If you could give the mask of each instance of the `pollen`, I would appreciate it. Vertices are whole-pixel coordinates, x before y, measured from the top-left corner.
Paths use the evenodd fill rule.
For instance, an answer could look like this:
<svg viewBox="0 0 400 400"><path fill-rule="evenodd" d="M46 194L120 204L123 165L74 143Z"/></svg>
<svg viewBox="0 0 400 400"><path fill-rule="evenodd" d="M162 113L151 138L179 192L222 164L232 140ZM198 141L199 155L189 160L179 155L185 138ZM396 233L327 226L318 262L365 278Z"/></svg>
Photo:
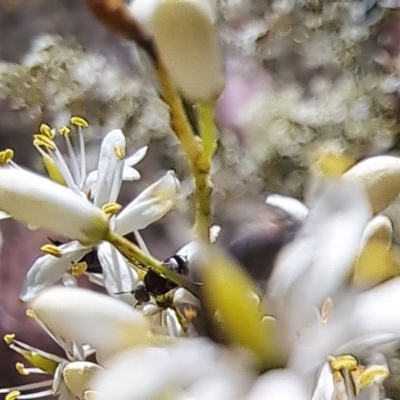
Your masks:
<svg viewBox="0 0 400 400"><path fill-rule="evenodd" d="M40 250L45 253L54 257L58 258L62 258L62 254L63 256L62 250L58 247L52 244L47 244L43 246L42 246Z"/></svg>
<svg viewBox="0 0 400 400"><path fill-rule="evenodd" d="M27 376L29 375L29 372L25 367L23 363L18 362L15 364L15 368L20 375Z"/></svg>
<svg viewBox="0 0 400 400"><path fill-rule="evenodd" d="M120 204L116 203L107 203L102 206L103 213L104 212L109 218L114 215L120 211L122 207Z"/></svg>
<svg viewBox="0 0 400 400"><path fill-rule="evenodd" d="M15 390L10 392L5 396L5 400L16 400L21 394L22 393L16 390Z"/></svg>
<svg viewBox="0 0 400 400"><path fill-rule="evenodd" d="M183 314L186 320L186 321L191 322L196 319L198 315L198 311L193 307L192 306L188 306L183 309Z"/></svg>
<svg viewBox="0 0 400 400"><path fill-rule="evenodd" d="M82 117L74 116L75 117L71 117L70 122L73 125L78 126L84 128L88 128L89 126L88 122L83 118Z"/></svg>
<svg viewBox="0 0 400 400"><path fill-rule="evenodd" d="M3 338L4 342L8 345L11 345L13 342L16 336L15 334L7 334L6 335L5 334Z"/></svg>
<svg viewBox="0 0 400 400"><path fill-rule="evenodd" d="M11 162L14 156L14 151L11 149L5 149L5 150L0 152L0 165L6 166L7 165Z"/></svg>
<svg viewBox="0 0 400 400"><path fill-rule="evenodd" d="M120 146L115 146L114 149L115 155L116 155L118 159L122 160L126 157L126 153L124 148Z"/></svg>
<svg viewBox="0 0 400 400"><path fill-rule="evenodd" d="M38 135L34 135L34 145L38 146L42 146L48 149L48 150L55 151L56 149L56 147L54 143L50 138L45 135L41 134L36 134Z"/></svg>
<svg viewBox="0 0 400 400"><path fill-rule="evenodd" d="M351 371L357 368L358 364L358 362L356 358L350 355L341 355L343 356L334 357L330 357L329 360L330 365L332 370L335 371L341 371L339 370L345 369Z"/></svg>
<svg viewBox="0 0 400 400"><path fill-rule="evenodd" d="M59 134L64 137L69 135L71 131L71 129L66 126L63 126L63 127L59 129Z"/></svg>
<svg viewBox="0 0 400 400"><path fill-rule="evenodd" d="M47 137L51 140L53 140L55 137L55 130L53 129L48 125L44 123L42 123L39 128L40 134L41 134Z"/></svg>
<svg viewBox="0 0 400 400"><path fill-rule="evenodd" d="M81 262L77 263L74 263L71 267L70 272L72 276L77 277L81 276L82 275L86 272L87 268L88 267L86 262Z"/></svg>
<svg viewBox="0 0 400 400"><path fill-rule="evenodd" d="M375 366L372 366L367 368L360 374L359 378L358 383L361 388L364 388L369 386L374 383L383 383L384 380L389 377L390 373L390 372L386 367L379 365Z"/></svg>

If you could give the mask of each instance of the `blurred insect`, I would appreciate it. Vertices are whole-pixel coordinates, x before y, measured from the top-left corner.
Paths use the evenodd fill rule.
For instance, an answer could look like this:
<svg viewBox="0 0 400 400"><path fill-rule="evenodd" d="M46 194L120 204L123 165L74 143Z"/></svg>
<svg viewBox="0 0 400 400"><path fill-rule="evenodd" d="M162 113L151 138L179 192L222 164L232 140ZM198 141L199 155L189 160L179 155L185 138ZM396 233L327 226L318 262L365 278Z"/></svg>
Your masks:
<svg viewBox="0 0 400 400"><path fill-rule="evenodd" d="M151 296L153 296L156 302L160 307L165 308L169 306L170 301L165 295L169 292L177 287L175 283L159 275L151 270L148 270L144 276L143 281L140 281L133 289L130 293L133 294L139 305L149 301ZM179 274L187 276L189 272L189 268L187 260L185 257L179 255L175 255L163 261L163 264L170 270ZM127 292L119 292L115 294L121 294Z"/></svg>

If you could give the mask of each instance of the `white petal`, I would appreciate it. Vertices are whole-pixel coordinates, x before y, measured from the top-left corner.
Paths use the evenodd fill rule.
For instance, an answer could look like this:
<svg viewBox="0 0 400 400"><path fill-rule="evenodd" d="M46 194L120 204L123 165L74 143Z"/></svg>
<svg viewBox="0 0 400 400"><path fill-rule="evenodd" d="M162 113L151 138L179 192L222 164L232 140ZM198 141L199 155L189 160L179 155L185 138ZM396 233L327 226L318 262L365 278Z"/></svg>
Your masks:
<svg viewBox="0 0 400 400"><path fill-rule="evenodd" d="M94 199L94 204L100 207L107 203L116 201L122 181L122 174L124 161L117 157L116 150L119 148L125 151L125 138L121 130L117 129L114 129L107 134L103 141L101 146L98 167L98 176Z"/></svg>
<svg viewBox="0 0 400 400"><path fill-rule="evenodd" d="M119 235L124 235L135 230L143 229L152 223L165 216L176 204L179 187L179 181L176 179L173 171L169 171L165 176L158 181L147 188L121 211L117 216L115 230Z"/></svg>
<svg viewBox="0 0 400 400"><path fill-rule="evenodd" d="M122 177L123 181L135 181L140 179L140 175L138 171L136 169L129 167L125 166L123 169L123 175Z"/></svg>
<svg viewBox="0 0 400 400"><path fill-rule="evenodd" d="M311 400L333 400L334 389L335 391L333 376L330 367L329 363L325 362L323 366L319 375L315 389Z"/></svg>
<svg viewBox="0 0 400 400"><path fill-rule="evenodd" d="M276 311L279 322L288 324L282 328L289 344L297 334L297 330L309 324L314 312L315 307L320 308L326 297L335 295L336 291L343 285L357 254L363 230L371 214L369 204L362 190L355 186L351 186L340 182L331 182L326 185L325 190L315 207L311 210L299 235L283 252L278 259L268 286L268 295L271 303Z"/></svg>
<svg viewBox="0 0 400 400"><path fill-rule="evenodd" d="M37 318L57 337L61 337L65 340L75 341L79 345L89 344L105 357L115 355L120 351L141 344L147 343L149 333L147 321L141 313L124 303L111 297L84 289L76 288L53 287L41 293L31 304L33 310Z"/></svg>
<svg viewBox="0 0 400 400"><path fill-rule="evenodd" d="M374 212L375 213L382 211L394 201L400 192L400 158L391 156L377 156L369 158L358 163L345 173L343 174L342 179L350 183L360 185L366 192Z"/></svg>
<svg viewBox="0 0 400 400"><path fill-rule="evenodd" d="M6 219L10 218L10 215L5 212L1 211L0 212L0 220Z"/></svg>
<svg viewBox="0 0 400 400"><path fill-rule="evenodd" d="M82 398L85 391L90 389L90 381L95 375L97 373L103 369L100 366L91 362L83 361L75 361L67 364L63 369L62 373L64 382L68 389L78 398Z"/></svg>
<svg viewBox="0 0 400 400"><path fill-rule="evenodd" d="M289 215L300 221L302 221L307 217L309 210L305 205L298 200L294 198L277 194L272 194L267 196L265 203L267 204L281 209Z"/></svg>
<svg viewBox="0 0 400 400"><path fill-rule="evenodd" d="M0 168L0 208L11 215L15 219L28 225L47 229L64 236L78 240L82 243L87 244L94 243L102 239L108 231L108 222L104 213L88 201L71 190L36 174L27 171L7 168Z"/></svg>
<svg viewBox="0 0 400 400"><path fill-rule="evenodd" d="M295 372L288 370L273 370L275 371L268 372L258 378L254 386L249 394L246 398L246 400L262 400L266 399L271 400L309 400L305 383Z"/></svg>
<svg viewBox="0 0 400 400"><path fill-rule="evenodd" d="M110 295L126 302L134 306L137 302L135 298L131 293L139 281L137 274L128 264L122 255L110 244L106 242L102 242L97 248L98 257L103 270L106 290ZM126 292L123 294L115 294L120 292Z"/></svg>
<svg viewBox="0 0 400 400"><path fill-rule="evenodd" d="M392 223L388 217L384 215L379 215L369 221L363 233L360 246L361 250L366 245L368 241L373 240L378 240L386 244L388 249L389 249L392 243L393 229Z"/></svg>
<svg viewBox="0 0 400 400"><path fill-rule="evenodd" d="M65 273L71 266L71 262L79 261L82 257L90 251L90 249L84 248L79 242L75 241L60 246L60 248L65 253L60 259L47 254L37 259L29 270L23 285L20 295L20 300L24 302L30 301L35 297L43 290L53 285L62 278Z"/></svg>
<svg viewBox="0 0 400 400"><path fill-rule="evenodd" d="M312 338L307 342L300 343L292 355L290 365L301 373L307 374L313 371L328 354L339 354L342 350L347 353L367 356L372 347L387 344L400 339L400 278L395 278L387 282L365 292L348 298L341 306L336 308L331 321Z"/></svg>
<svg viewBox="0 0 400 400"><path fill-rule="evenodd" d="M208 0L185 0L156 3L149 7L148 0L136 0L133 6L133 12L150 21L150 29L153 34L162 58L166 64L173 80L185 97L194 102L208 101L218 97L223 87L224 81L222 73L220 53L215 31L214 22L216 15L213 3Z"/></svg>
<svg viewBox="0 0 400 400"><path fill-rule="evenodd" d="M144 147L139 148L134 154L130 156L125 159L125 166L127 166L132 167L136 165L141 161L143 160L146 155L148 150L148 146L144 146Z"/></svg>

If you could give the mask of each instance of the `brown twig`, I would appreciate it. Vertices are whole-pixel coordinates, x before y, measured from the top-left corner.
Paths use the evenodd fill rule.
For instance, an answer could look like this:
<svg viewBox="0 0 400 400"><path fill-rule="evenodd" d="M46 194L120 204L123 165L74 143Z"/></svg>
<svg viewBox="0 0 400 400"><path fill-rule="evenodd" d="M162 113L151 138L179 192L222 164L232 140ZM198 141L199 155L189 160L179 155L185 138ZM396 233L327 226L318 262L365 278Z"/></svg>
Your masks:
<svg viewBox="0 0 400 400"><path fill-rule="evenodd" d="M113 32L124 38L135 42L148 53L155 63L158 59L158 54L153 39L134 18L126 5L122 0L86 0L87 5L96 17L109 29Z"/></svg>

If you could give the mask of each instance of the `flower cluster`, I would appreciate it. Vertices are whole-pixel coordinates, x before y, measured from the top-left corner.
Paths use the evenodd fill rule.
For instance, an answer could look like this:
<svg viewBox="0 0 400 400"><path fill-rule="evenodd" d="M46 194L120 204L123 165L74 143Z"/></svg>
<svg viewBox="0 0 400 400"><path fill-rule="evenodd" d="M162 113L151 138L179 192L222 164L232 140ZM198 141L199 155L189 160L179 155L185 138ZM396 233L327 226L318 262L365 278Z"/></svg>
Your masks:
<svg viewBox="0 0 400 400"><path fill-rule="evenodd" d="M42 176L24 169L13 161L13 149L0 152L0 218L13 218L34 229L45 228L58 237L41 248L44 254L33 263L22 285L20 301L29 304L28 314L66 353L61 357L24 343L11 333L4 336L5 343L29 364L17 363L16 368L21 375L46 374L47 380L1 389L7 400L40 398L51 394L63 400L185 399L278 400L384 400L394 352L400 341L400 260L393 238L399 219L388 216L400 193L400 157L381 155L355 162L351 156L324 146L306 156L310 166L309 188L305 202L277 194L269 194L259 207L277 216L262 227L263 233L251 232L224 249L219 235L230 228L213 225L211 167L216 148L213 106L224 84L215 26L216 13L208 0L136 1L129 7L122 2L87 0L89 8L111 30L134 42L149 55L163 98L171 110L171 126L183 150L193 178L195 206L193 233L188 234L188 243L168 259L160 261L151 254L139 231L167 215L176 205L181 185L171 170L123 207L118 201L122 183L140 180L141 176L135 168L147 154L146 146L127 157L125 135L119 128L109 131L99 147L97 169L89 170L86 149L87 120L74 116L67 125L55 128L43 123L33 140L48 176ZM353 93L355 80L344 78L330 86L331 108L317 96L301 106L299 98L287 92L285 113L291 114L291 122L276 117L283 109L279 101L268 101L267 129L279 136L280 130L298 126L337 128L350 108L355 116L371 124L371 116ZM297 6L291 1L272 1L276 19L270 21L272 30L285 36L287 24L302 14L306 29L318 32L325 20L332 22L351 7L345 2L325 9L321 2L301 2L302 13L291 15ZM349 50L368 28L362 26L352 29L344 27L338 40ZM195 104L197 122L191 124L182 104L181 94L189 108ZM296 157L286 141L271 139L289 157ZM100 287L97 291L80 287L81 275ZM271 268L256 275L249 265L253 256L262 268ZM272 90L265 95L278 99L282 93ZM299 43L313 47L301 40L308 32L298 31ZM354 62L342 55L346 65ZM274 234L264 235L269 228Z"/></svg>

